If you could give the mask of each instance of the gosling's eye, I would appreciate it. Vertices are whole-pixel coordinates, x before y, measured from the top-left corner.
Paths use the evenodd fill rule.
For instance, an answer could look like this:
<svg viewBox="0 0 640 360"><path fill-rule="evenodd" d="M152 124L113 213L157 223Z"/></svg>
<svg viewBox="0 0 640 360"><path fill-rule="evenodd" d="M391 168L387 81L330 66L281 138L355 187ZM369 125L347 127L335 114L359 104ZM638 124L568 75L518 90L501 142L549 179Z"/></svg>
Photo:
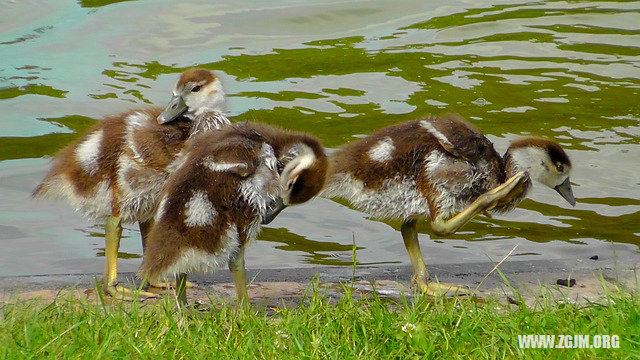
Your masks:
<svg viewBox="0 0 640 360"><path fill-rule="evenodd" d="M202 86L198 85L194 87L193 87L191 91L193 92L197 92L202 88L200 87Z"/></svg>
<svg viewBox="0 0 640 360"><path fill-rule="evenodd" d="M564 171L564 168L562 164L558 164L556 167L557 171L561 173Z"/></svg>

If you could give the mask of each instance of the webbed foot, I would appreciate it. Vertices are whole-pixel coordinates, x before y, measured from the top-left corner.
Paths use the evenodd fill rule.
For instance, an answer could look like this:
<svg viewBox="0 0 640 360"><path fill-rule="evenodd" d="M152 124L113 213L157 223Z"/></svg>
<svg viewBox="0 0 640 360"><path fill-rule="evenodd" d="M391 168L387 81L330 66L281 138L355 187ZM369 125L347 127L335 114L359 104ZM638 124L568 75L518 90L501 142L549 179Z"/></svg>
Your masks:
<svg viewBox="0 0 640 360"><path fill-rule="evenodd" d="M128 289L124 287L117 284L107 286L104 288L106 292L114 298L114 299L127 301L144 300L148 298L154 298L158 295L148 292Z"/></svg>
<svg viewBox="0 0 640 360"><path fill-rule="evenodd" d="M451 284L438 282L426 281L422 279L418 279L414 277L412 282L423 292L427 295L435 297L444 296L450 297L455 295L460 296L470 296L474 293L464 288Z"/></svg>
<svg viewBox="0 0 640 360"><path fill-rule="evenodd" d="M509 202L515 197L522 193L524 185L528 178L528 175L524 172L519 172L497 187L489 191L482 195L484 202L488 207L484 210L489 210L495 207L496 205Z"/></svg>
<svg viewBox="0 0 640 360"><path fill-rule="evenodd" d="M162 289L175 289L176 287L176 282L174 281L151 281L150 279L148 283L150 287ZM192 288L196 287L196 285L188 281L185 282L185 287L188 288Z"/></svg>

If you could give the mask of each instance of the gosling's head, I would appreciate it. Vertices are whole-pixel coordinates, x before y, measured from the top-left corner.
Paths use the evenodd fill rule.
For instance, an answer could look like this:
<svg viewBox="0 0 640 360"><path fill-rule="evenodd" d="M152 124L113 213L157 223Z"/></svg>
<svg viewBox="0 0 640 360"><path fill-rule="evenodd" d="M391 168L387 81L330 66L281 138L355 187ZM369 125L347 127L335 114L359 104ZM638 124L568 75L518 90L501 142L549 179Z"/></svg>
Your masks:
<svg viewBox="0 0 640 360"><path fill-rule="evenodd" d="M534 137L525 137L513 141L507 151L515 165L521 170L527 171L532 179L537 181L555 190L567 201L574 207L576 203L572 190L569 177L572 166L569 157L559 144L546 139Z"/></svg>
<svg viewBox="0 0 640 360"><path fill-rule="evenodd" d="M285 205L293 205L303 203L309 200L318 194L324 186L328 162L326 157L323 152L319 154L306 144L297 145L298 155L285 164L280 177L281 193L282 200Z"/></svg>
<svg viewBox="0 0 640 360"><path fill-rule="evenodd" d="M221 83L214 73L205 69L194 68L186 71L181 75L173 91L173 96L163 112L158 116L157 120L159 124L170 122L181 116L184 116L192 120L197 116L207 111L215 111L222 112L225 101L225 94Z"/></svg>
<svg viewBox="0 0 640 360"><path fill-rule="evenodd" d="M283 209L290 205L294 205L304 203L317 195L323 188L325 183L328 166L328 161L323 148L318 141L313 138L309 137L291 147L286 155L280 160L283 166L280 176L280 183L281 191L279 199L269 208L263 219L263 224L267 224L273 220Z"/></svg>

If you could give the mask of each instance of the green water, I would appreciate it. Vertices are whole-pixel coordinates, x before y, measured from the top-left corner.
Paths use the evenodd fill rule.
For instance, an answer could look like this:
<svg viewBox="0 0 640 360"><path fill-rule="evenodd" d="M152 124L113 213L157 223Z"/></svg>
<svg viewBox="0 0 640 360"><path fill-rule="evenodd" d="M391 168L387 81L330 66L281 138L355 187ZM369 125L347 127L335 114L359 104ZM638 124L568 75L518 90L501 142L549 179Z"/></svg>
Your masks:
<svg viewBox="0 0 640 360"><path fill-rule="evenodd" d="M194 65L217 70L229 94L229 114L236 120L257 120L318 135L327 147L336 147L388 125L446 111L459 112L485 132L501 153L515 136L532 134L556 139L567 149L575 164L572 178L578 205L573 209L553 191L538 187L520 209L496 219L479 218L450 239L431 238L426 224L422 226L421 242L427 263L478 261L503 255L517 243L520 258L569 258L596 254L637 259L640 236L640 1L505 1L483 6L474 1L351 1L329 2L275 1L266 2L152 1L4 1L0 18L0 176L0 275L101 271L102 225L84 221L62 204L35 202L27 196L46 170L49 157L101 117L133 108L164 104L179 73ZM319 199L297 208L288 209L250 247L247 262L251 268L350 264L353 238L362 264L408 263L396 224L380 222L330 200ZM135 270L141 253L137 228L129 226L122 243L123 269Z"/></svg>

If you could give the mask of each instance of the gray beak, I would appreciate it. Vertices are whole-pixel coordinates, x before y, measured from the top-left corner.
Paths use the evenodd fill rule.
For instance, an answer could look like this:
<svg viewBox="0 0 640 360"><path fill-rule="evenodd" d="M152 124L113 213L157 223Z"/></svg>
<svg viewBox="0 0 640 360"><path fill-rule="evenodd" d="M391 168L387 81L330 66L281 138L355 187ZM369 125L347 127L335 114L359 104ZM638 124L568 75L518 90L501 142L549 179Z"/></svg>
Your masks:
<svg viewBox="0 0 640 360"><path fill-rule="evenodd" d="M274 220L280 212L286 208L288 206L283 203L283 202L281 198L279 198L267 209L266 213L263 218L262 223L263 224L268 224Z"/></svg>
<svg viewBox="0 0 640 360"><path fill-rule="evenodd" d="M181 95L174 95L170 101L163 112L157 117L158 124L162 124L170 122L174 120L186 112L188 108Z"/></svg>
<svg viewBox="0 0 640 360"><path fill-rule="evenodd" d="M567 178L563 183L559 185L554 188L559 194L573 206L575 206L576 202L576 201L573 194L569 178Z"/></svg>

